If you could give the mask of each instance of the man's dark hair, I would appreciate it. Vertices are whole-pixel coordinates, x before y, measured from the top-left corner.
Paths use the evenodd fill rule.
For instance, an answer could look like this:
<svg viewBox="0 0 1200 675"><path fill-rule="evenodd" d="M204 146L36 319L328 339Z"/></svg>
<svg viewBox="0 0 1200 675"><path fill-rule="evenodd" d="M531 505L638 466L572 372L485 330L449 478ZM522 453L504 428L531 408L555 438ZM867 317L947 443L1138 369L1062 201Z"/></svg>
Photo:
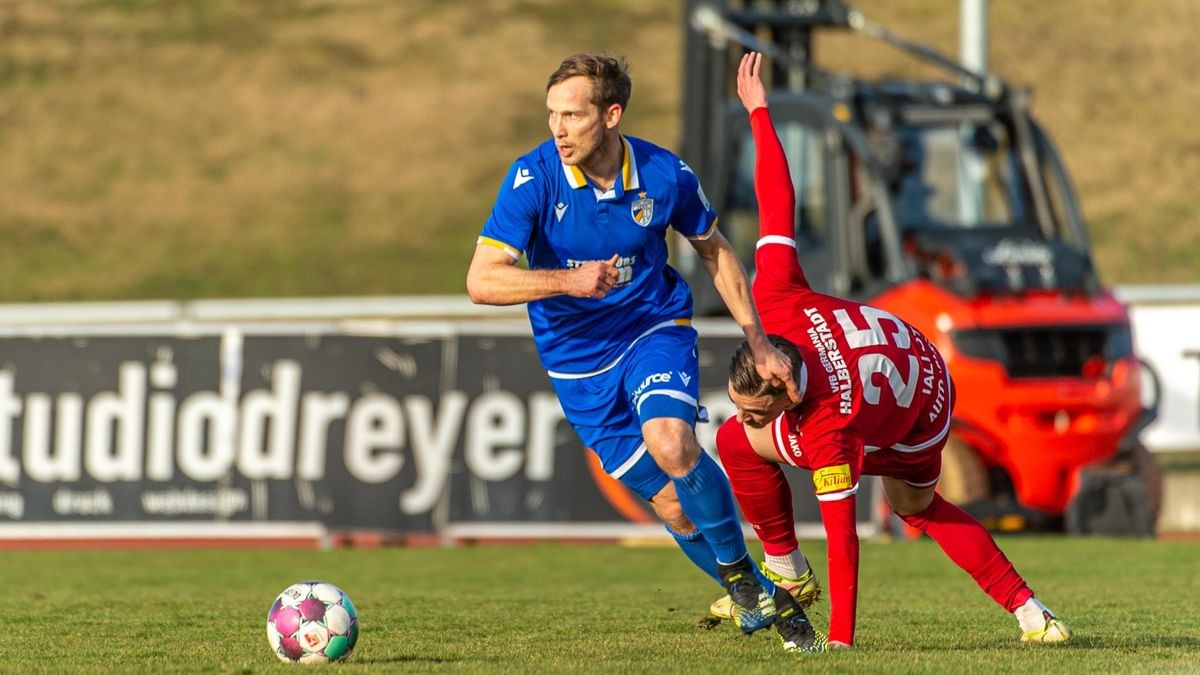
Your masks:
<svg viewBox="0 0 1200 675"><path fill-rule="evenodd" d="M760 376L755 366L753 354L748 343L744 340L731 359L729 374L729 381L734 393L750 396L777 396L788 393L786 387L771 385ZM790 359L793 369L793 379L798 382L798 376L802 362L802 357L796 345L784 337L772 334L767 337L773 345Z"/></svg>
<svg viewBox="0 0 1200 675"><path fill-rule="evenodd" d="M546 86L547 91L553 86L573 77L580 76L588 78L593 83L592 101L602 112L613 104L619 104L623 110L627 107L631 93L632 83L629 74L629 62L623 57L615 57L602 53L579 53L566 58L550 76Z"/></svg>

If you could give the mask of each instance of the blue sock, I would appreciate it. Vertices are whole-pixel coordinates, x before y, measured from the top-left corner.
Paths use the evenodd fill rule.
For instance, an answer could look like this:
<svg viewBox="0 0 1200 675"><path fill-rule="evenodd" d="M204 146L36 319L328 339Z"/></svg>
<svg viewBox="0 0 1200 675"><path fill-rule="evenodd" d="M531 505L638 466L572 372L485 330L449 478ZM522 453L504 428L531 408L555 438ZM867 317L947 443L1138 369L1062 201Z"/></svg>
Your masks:
<svg viewBox="0 0 1200 675"><path fill-rule="evenodd" d="M718 465L702 450L698 461L686 475L672 478L682 510L700 531L720 563L730 564L738 561L747 555L744 537L737 515L732 493L727 478Z"/></svg>
<svg viewBox="0 0 1200 675"><path fill-rule="evenodd" d="M667 531L673 536L683 553L703 572L714 579L718 584L722 584L717 568L717 560L711 548L705 539L703 534L699 529L688 535L681 534L666 526Z"/></svg>

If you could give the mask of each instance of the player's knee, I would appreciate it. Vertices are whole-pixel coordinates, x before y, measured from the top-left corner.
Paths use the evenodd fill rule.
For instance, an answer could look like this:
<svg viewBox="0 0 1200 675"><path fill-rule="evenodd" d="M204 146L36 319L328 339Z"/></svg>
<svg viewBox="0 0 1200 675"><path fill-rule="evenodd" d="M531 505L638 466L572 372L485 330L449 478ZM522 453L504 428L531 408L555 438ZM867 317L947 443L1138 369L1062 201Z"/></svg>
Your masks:
<svg viewBox="0 0 1200 675"><path fill-rule="evenodd" d="M648 450L661 469L669 475L675 477L684 475L692 469L699 457L700 449L691 426L677 418L657 418L647 421L643 426L643 434Z"/></svg>
<svg viewBox="0 0 1200 675"><path fill-rule="evenodd" d="M653 453L656 461L662 470L670 476L676 478L686 475L694 468L699 458L699 448L693 449L684 444L672 444L659 447L659 452Z"/></svg>
<svg viewBox="0 0 1200 675"><path fill-rule="evenodd" d="M934 486L918 488L911 485L902 480L889 477L883 477L883 484L886 497L893 510L901 517L919 514L929 507L935 493Z"/></svg>

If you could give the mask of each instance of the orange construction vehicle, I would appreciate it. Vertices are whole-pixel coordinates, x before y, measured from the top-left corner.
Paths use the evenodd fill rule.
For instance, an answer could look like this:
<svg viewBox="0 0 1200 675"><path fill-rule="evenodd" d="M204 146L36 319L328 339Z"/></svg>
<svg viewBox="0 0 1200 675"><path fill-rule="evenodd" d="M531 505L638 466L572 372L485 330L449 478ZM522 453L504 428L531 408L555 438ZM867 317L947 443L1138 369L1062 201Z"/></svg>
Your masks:
<svg viewBox="0 0 1200 675"><path fill-rule="evenodd" d="M751 265L758 213L753 188L753 146L746 117L733 94L734 64L746 48L764 52L770 65L772 114L790 160L797 197L797 237L800 259L812 284L823 291L867 301L903 317L937 342L956 380L959 395L941 483L942 493L997 530L1065 529L1076 532L1153 533L1160 482L1153 458L1138 441L1138 434L1154 417L1153 407L1143 406L1143 372L1135 355L1126 308L1099 282L1084 221L1067 172L1048 135L1030 114L1027 94L994 77L970 72L953 60L874 25L841 0L753 2L692 0L688 3L683 156L700 177L721 217L722 231ZM944 68L946 81L866 80L822 70L814 64L814 32L824 29L856 31ZM721 307L705 283L694 283L699 314ZM700 272L687 247L680 247L675 264L686 274Z"/></svg>

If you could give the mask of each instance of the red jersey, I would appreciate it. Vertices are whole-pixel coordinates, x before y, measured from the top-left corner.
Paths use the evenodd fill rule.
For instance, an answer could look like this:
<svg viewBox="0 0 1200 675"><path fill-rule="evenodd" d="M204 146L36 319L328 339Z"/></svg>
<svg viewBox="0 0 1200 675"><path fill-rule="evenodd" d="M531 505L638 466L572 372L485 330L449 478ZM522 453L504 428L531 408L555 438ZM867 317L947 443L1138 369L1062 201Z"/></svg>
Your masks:
<svg viewBox="0 0 1200 675"><path fill-rule="evenodd" d="M784 284L773 273L760 273L754 284L754 294L766 332L786 337L798 347L802 357L799 385L803 402L780 417L775 424L776 445L786 463L820 472L822 480L813 486L820 500L839 499L856 491L864 454L888 447L903 452L922 451L945 436L950 422L950 385L942 357L920 332L888 312L863 304L814 292L810 287ZM768 249L783 249L795 261L795 250L789 246L775 244L759 247L759 266L772 254Z"/></svg>
<svg viewBox="0 0 1200 675"><path fill-rule="evenodd" d="M884 448L913 453L937 444L947 434L951 404L951 385L943 360L931 343L917 330L885 310L813 291L799 264L794 236L795 198L786 159L766 108L757 108L750 116L757 151L755 185L759 205L760 227L753 295L766 332L786 337L799 348L803 361L798 383L803 402L775 422L775 444L785 462L813 470L814 490L820 502L829 546L829 576L831 607L830 640L852 643L856 600L858 544L854 515L854 501L865 453Z"/></svg>

